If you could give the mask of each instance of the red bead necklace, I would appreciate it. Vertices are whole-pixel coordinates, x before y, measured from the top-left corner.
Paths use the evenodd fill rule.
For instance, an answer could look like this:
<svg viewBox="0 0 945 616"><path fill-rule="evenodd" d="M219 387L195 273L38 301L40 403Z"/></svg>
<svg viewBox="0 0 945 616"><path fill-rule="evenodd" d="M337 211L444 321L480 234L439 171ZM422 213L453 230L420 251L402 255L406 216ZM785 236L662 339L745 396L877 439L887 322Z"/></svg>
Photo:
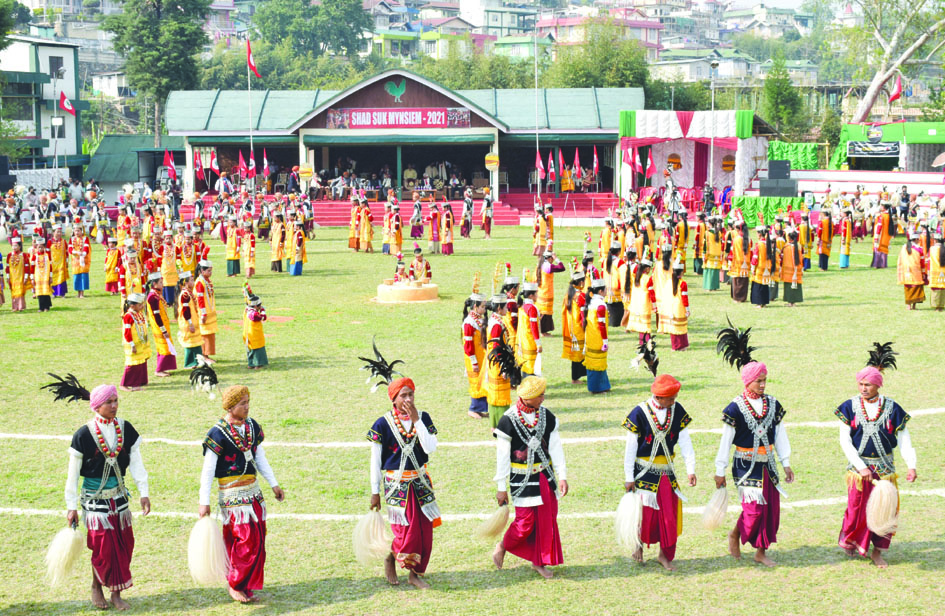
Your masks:
<svg viewBox="0 0 945 616"><path fill-rule="evenodd" d="M743 395L743 397L752 415L756 419L763 419L768 413L768 397L763 395L755 396L746 391ZM748 402L749 398L756 399L759 397L762 399L762 411L760 414L756 413L752 405Z"/></svg>
<svg viewBox="0 0 945 616"><path fill-rule="evenodd" d="M114 458L118 456L123 446L123 434L119 422L114 418L110 420L101 419L97 417L94 423L97 443L99 448L103 455L109 458ZM99 425L100 423L113 424L115 428L116 436L116 444L114 450L110 450Z"/></svg>
<svg viewBox="0 0 945 616"><path fill-rule="evenodd" d="M883 405L882 402L882 398L880 397L875 398L878 402L877 407L876 416L871 418L866 408L865 403L863 396L860 396L860 400L861 408L863 414L869 422L875 422L879 417L882 412Z"/></svg>
<svg viewBox="0 0 945 616"><path fill-rule="evenodd" d="M531 422L526 421L522 408L524 406L520 401L516 406L516 410L518 417L520 421L526 428L533 429L537 426L539 419L538 410L529 409L529 413L530 412L534 411L535 417L534 421L530 423Z"/></svg>
<svg viewBox="0 0 945 616"><path fill-rule="evenodd" d="M252 448L252 429L244 423L245 437L241 435L235 426L229 422L223 421L225 428L233 442L240 451L245 452Z"/></svg>
<svg viewBox="0 0 945 616"><path fill-rule="evenodd" d="M655 412L655 405L651 402L647 401L647 407L654 424L658 431L662 432L667 430L672 420L672 407L668 407L666 410L666 418L664 423L660 423Z"/></svg>
<svg viewBox="0 0 945 616"><path fill-rule="evenodd" d="M411 427L411 430L408 432L404 427L395 409L392 413L394 420L395 425L398 431L404 439L405 441L413 438L416 434L416 426L415 422Z"/></svg>

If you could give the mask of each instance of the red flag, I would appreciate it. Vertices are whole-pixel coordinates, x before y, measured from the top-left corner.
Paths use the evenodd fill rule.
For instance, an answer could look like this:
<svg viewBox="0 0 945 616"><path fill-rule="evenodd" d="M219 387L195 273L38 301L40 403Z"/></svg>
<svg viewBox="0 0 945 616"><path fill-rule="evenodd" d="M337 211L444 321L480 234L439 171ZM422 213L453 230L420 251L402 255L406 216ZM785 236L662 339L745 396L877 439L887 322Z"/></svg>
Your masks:
<svg viewBox="0 0 945 616"><path fill-rule="evenodd" d="M582 178L583 173L580 165L579 154L578 148L576 146L575 152L574 165L575 177L578 179Z"/></svg>
<svg viewBox="0 0 945 616"><path fill-rule="evenodd" d="M254 152L250 149L249 156L249 161L247 170L246 175L247 178L254 178L256 175L256 167L254 157Z"/></svg>
<svg viewBox="0 0 945 616"><path fill-rule="evenodd" d="M593 154L593 172L595 176L599 175L599 165L598 156L597 152L596 145L594 145Z"/></svg>
<svg viewBox="0 0 945 616"><path fill-rule="evenodd" d="M165 149L164 157L164 161L163 163L168 173L168 177L175 182L178 178L172 155L169 153L168 149Z"/></svg>
<svg viewBox="0 0 945 616"><path fill-rule="evenodd" d="M655 162L653 158L653 151L652 146L649 151L648 161L645 176L646 178L650 178L655 174L656 170L656 166Z"/></svg>
<svg viewBox="0 0 945 616"><path fill-rule="evenodd" d="M220 174L220 170L217 159L215 150L212 150L210 160L210 169L219 175Z"/></svg>
<svg viewBox="0 0 945 616"><path fill-rule="evenodd" d="M644 173L644 168L641 161L640 156L639 149L634 147L634 158L633 165L636 172L641 174Z"/></svg>
<svg viewBox="0 0 945 616"><path fill-rule="evenodd" d="M257 78L261 78L261 76L258 72L253 56L251 48L250 42L251 41L247 40L247 61L249 69L254 73Z"/></svg>
<svg viewBox="0 0 945 616"><path fill-rule="evenodd" d="M74 118L76 115L76 111L74 107L71 102L66 96L64 92L61 92L60 96L59 107L61 109L72 115Z"/></svg>
<svg viewBox="0 0 945 616"><path fill-rule="evenodd" d="M247 170L247 166L241 150L239 151L238 166L239 173L241 179L245 178Z"/></svg>
<svg viewBox="0 0 945 616"><path fill-rule="evenodd" d="M888 102L891 103L901 97L902 91L901 75L897 74L896 81L894 88L889 97Z"/></svg>
<svg viewBox="0 0 945 616"><path fill-rule="evenodd" d="M551 182L556 181L556 175L555 168L552 151L549 151L548 166L548 177Z"/></svg>
<svg viewBox="0 0 945 616"><path fill-rule="evenodd" d="M206 180L204 173L201 156L199 152L195 148L194 153L194 163L195 173L196 177L202 181Z"/></svg>
<svg viewBox="0 0 945 616"><path fill-rule="evenodd" d="M565 163L562 150L559 147L558 152L558 167L561 171L563 174L565 167Z"/></svg>
<svg viewBox="0 0 945 616"><path fill-rule="evenodd" d="M540 151L536 150L536 158L535 167L538 175L538 179L545 179L546 176L540 153Z"/></svg>
<svg viewBox="0 0 945 616"><path fill-rule="evenodd" d="M269 174L269 165L265 147L264 149L263 156L263 166L262 175L267 178Z"/></svg>

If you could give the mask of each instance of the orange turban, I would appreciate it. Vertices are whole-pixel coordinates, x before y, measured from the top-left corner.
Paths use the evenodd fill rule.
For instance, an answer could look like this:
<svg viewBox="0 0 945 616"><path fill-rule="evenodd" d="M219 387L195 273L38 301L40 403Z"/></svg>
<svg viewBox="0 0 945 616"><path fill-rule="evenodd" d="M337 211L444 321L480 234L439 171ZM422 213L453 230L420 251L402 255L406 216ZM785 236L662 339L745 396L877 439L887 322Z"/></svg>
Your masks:
<svg viewBox="0 0 945 616"><path fill-rule="evenodd" d="M651 393L656 397L672 397L676 396L681 388L681 383L673 377L667 374L661 374L656 378L651 386Z"/></svg>
<svg viewBox="0 0 945 616"><path fill-rule="evenodd" d="M416 387L411 378L402 377L394 380L389 384L388 391L389 397L392 402L395 399L402 389L406 387L416 392Z"/></svg>

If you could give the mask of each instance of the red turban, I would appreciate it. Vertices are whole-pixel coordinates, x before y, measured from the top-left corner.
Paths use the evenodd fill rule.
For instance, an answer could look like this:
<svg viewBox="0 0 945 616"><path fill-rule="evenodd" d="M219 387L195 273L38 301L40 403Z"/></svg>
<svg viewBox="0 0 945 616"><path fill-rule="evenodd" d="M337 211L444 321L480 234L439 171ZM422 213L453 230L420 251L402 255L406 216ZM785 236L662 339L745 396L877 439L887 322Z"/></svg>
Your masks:
<svg viewBox="0 0 945 616"><path fill-rule="evenodd" d="M677 395L681 387L681 383L673 377L667 374L662 374L657 377L651 386L651 393L656 397L673 397Z"/></svg>
<svg viewBox="0 0 945 616"><path fill-rule="evenodd" d="M863 382L868 382L878 387L882 387L884 380L882 373L877 368L869 366L859 371L856 375L856 379L858 383Z"/></svg>
<svg viewBox="0 0 945 616"><path fill-rule="evenodd" d="M414 383L410 378L403 377L394 380L389 384L388 391L389 397L392 402L395 399L402 389L406 387L416 392L416 387Z"/></svg>

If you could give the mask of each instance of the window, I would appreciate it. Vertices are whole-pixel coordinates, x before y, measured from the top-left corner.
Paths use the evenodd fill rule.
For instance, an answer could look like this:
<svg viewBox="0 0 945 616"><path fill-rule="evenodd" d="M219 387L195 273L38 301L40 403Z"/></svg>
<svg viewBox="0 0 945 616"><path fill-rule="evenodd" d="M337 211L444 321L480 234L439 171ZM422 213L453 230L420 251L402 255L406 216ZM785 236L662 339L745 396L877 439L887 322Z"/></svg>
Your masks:
<svg viewBox="0 0 945 616"><path fill-rule="evenodd" d="M63 57L57 56L49 56L49 73L50 77L55 77L58 70L63 67Z"/></svg>

